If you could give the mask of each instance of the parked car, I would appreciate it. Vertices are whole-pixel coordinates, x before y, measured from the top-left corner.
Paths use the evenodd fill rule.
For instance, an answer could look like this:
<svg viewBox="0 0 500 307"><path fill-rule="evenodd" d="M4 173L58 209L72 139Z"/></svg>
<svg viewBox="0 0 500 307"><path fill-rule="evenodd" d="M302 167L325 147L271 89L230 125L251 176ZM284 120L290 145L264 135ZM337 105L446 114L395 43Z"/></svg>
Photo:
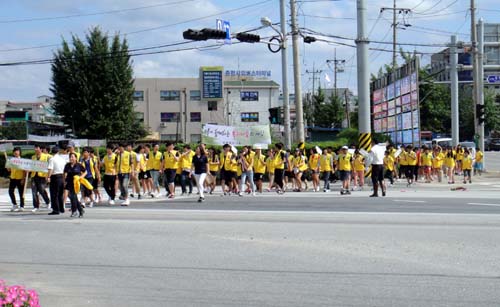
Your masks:
<svg viewBox="0 0 500 307"><path fill-rule="evenodd" d="M491 138L485 145L485 149L488 151L500 151L500 138Z"/></svg>
<svg viewBox="0 0 500 307"><path fill-rule="evenodd" d="M452 139L450 138L436 138L432 140L432 144L440 146L442 148L451 147L452 145Z"/></svg>
<svg viewBox="0 0 500 307"><path fill-rule="evenodd" d="M470 151L473 158L475 157L476 150L476 146L474 142L470 141L464 141L459 143L460 144L462 148L467 149Z"/></svg>

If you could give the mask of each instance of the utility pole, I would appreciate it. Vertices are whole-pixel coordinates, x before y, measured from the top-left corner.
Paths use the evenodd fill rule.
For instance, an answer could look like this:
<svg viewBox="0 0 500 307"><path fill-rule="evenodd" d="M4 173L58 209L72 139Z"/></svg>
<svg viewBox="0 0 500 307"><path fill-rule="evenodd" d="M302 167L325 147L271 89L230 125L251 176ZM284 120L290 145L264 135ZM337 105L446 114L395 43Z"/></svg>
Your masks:
<svg viewBox="0 0 500 307"><path fill-rule="evenodd" d="M344 71L342 65L344 65L346 61L343 59L337 59L336 54L336 49L334 49L334 59L332 60L327 60L327 63L333 62L334 64L334 70L333 68L334 74L334 95L337 96L337 73L342 72Z"/></svg>
<svg viewBox="0 0 500 307"><path fill-rule="evenodd" d="M368 49L369 41L366 35L367 11L366 4L366 0L357 0L357 37L356 41L357 49L357 76L359 105L358 118L359 132L359 147L367 150L371 149L371 129L370 106L370 91L369 84L370 80L368 56Z"/></svg>
<svg viewBox="0 0 500 307"><path fill-rule="evenodd" d="M454 146L458 145L459 141L459 112L458 89L458 74L457 69L458 59L457 44L456 35L451 36L450 55L450 61L451 101L451 117L452 124L451 128L452 134L452 145Z"/></svg>
<svg viewBox="0 0 500 307"><path fill-rule="evenodd" d="M307 75L308 74L312 74L312 79L313 83L312 87L313 85L312 95L314 95L316 90L316 84L315 82L317 78L316 75L319 74L320 74L324 71L320 70L317 70L316 71L314 61L313 63L313 67L312 71L308 70L306 70Z"/></svg>
<svg viewBox="0 0 500 307"><path fill-rule="evenodd" d="M303 104L302 101L301 78L301 73L299 55L299 31L297 25L297 21L296 0L290 0L291 19L292 37L293 58L294 76L295 101L296 115L297 137L297 142L305 142L304 127Z"/></svg>
<svg viewBox="0 0 500 307"><path fill-rule="evenodd" d="M282 67L283 99L284 125L285 146L287 149L291 149L292 143L291 136L290 113L289 97L288 82L288 72L287 49L287 42L286 15L286 7L285 0L280 0L280 15L281 39L281 55Z"/></svg>
<svg viewBox="0 0 500 307"><path fill-rule="evenodd" d="M393 20L392 24L393 32L392 69L392 79L393 85L394 99L396 102L396 110L398 106L397 103L396 83L397 73L397 27L399 24L397 21L397 14L409 14L412 10L408 8L397 8L396 1L397 0L393 0L393 7L381 7L380 13L390 9L393 13ZM395 142L398 143L398 133L396 133ZM396 117L396 128L398 127L397 116ZM405 22L404 26L409 26Z"/></svg>

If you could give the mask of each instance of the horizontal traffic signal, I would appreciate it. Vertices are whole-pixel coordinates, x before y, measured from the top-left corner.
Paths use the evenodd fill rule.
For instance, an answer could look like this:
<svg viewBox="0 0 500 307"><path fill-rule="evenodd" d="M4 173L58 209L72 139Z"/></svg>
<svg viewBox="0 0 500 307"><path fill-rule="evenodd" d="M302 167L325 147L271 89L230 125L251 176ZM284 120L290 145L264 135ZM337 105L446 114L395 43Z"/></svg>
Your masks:
<svg viewBox="0 0 500 307"><path fill-rule="evenodd" d="M237 33L236 38L241 42L253 43L260 42L260 36L258 35L249 33L241 32L242 33Z"/></svg>
<svg viewBox="0 0 500 307"><path fill-rule="evenodd" d="M214 29L206 28L205 28L201 30L197 30L189 29L183 32L183 38L185 39L198 41L212 39L225 39L226 37L226 31Z"/></svg>

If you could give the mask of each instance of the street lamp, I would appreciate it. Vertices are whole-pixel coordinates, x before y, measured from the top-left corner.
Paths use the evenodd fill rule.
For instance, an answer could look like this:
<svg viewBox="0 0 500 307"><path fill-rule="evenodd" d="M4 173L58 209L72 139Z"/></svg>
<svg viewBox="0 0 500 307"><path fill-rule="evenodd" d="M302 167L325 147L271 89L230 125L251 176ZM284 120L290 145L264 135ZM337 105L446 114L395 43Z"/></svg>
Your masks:
<svg viewBox="0 0 500 307"><path fill-rule="evenodd" d="M260 21L261 21L262 26L272 28L276 32L277 32L280 38L281 59L282 65L283 107L284 113L284 126L285 146L287 149L291 149L291 134L290 119L289 96L288 84L287 63L287 48L286 27L286 23L285 6L284 1L280 1L281 25L281 30L274 26L271 21L269 17L262 17Z"/></svg>

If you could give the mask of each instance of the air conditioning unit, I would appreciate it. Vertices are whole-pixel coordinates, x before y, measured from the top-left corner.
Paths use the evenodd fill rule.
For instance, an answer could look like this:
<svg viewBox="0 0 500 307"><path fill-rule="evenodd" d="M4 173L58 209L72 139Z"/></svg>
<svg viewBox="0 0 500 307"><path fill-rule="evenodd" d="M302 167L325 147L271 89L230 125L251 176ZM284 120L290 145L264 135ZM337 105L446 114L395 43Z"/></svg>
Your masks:
<svg viewBox="0 0 500 307"><path fill-rule="evenodd" d="M162 122L161 124L160 122L160 127L164 128L167 127L167 123L166 122Z"/></svg>

